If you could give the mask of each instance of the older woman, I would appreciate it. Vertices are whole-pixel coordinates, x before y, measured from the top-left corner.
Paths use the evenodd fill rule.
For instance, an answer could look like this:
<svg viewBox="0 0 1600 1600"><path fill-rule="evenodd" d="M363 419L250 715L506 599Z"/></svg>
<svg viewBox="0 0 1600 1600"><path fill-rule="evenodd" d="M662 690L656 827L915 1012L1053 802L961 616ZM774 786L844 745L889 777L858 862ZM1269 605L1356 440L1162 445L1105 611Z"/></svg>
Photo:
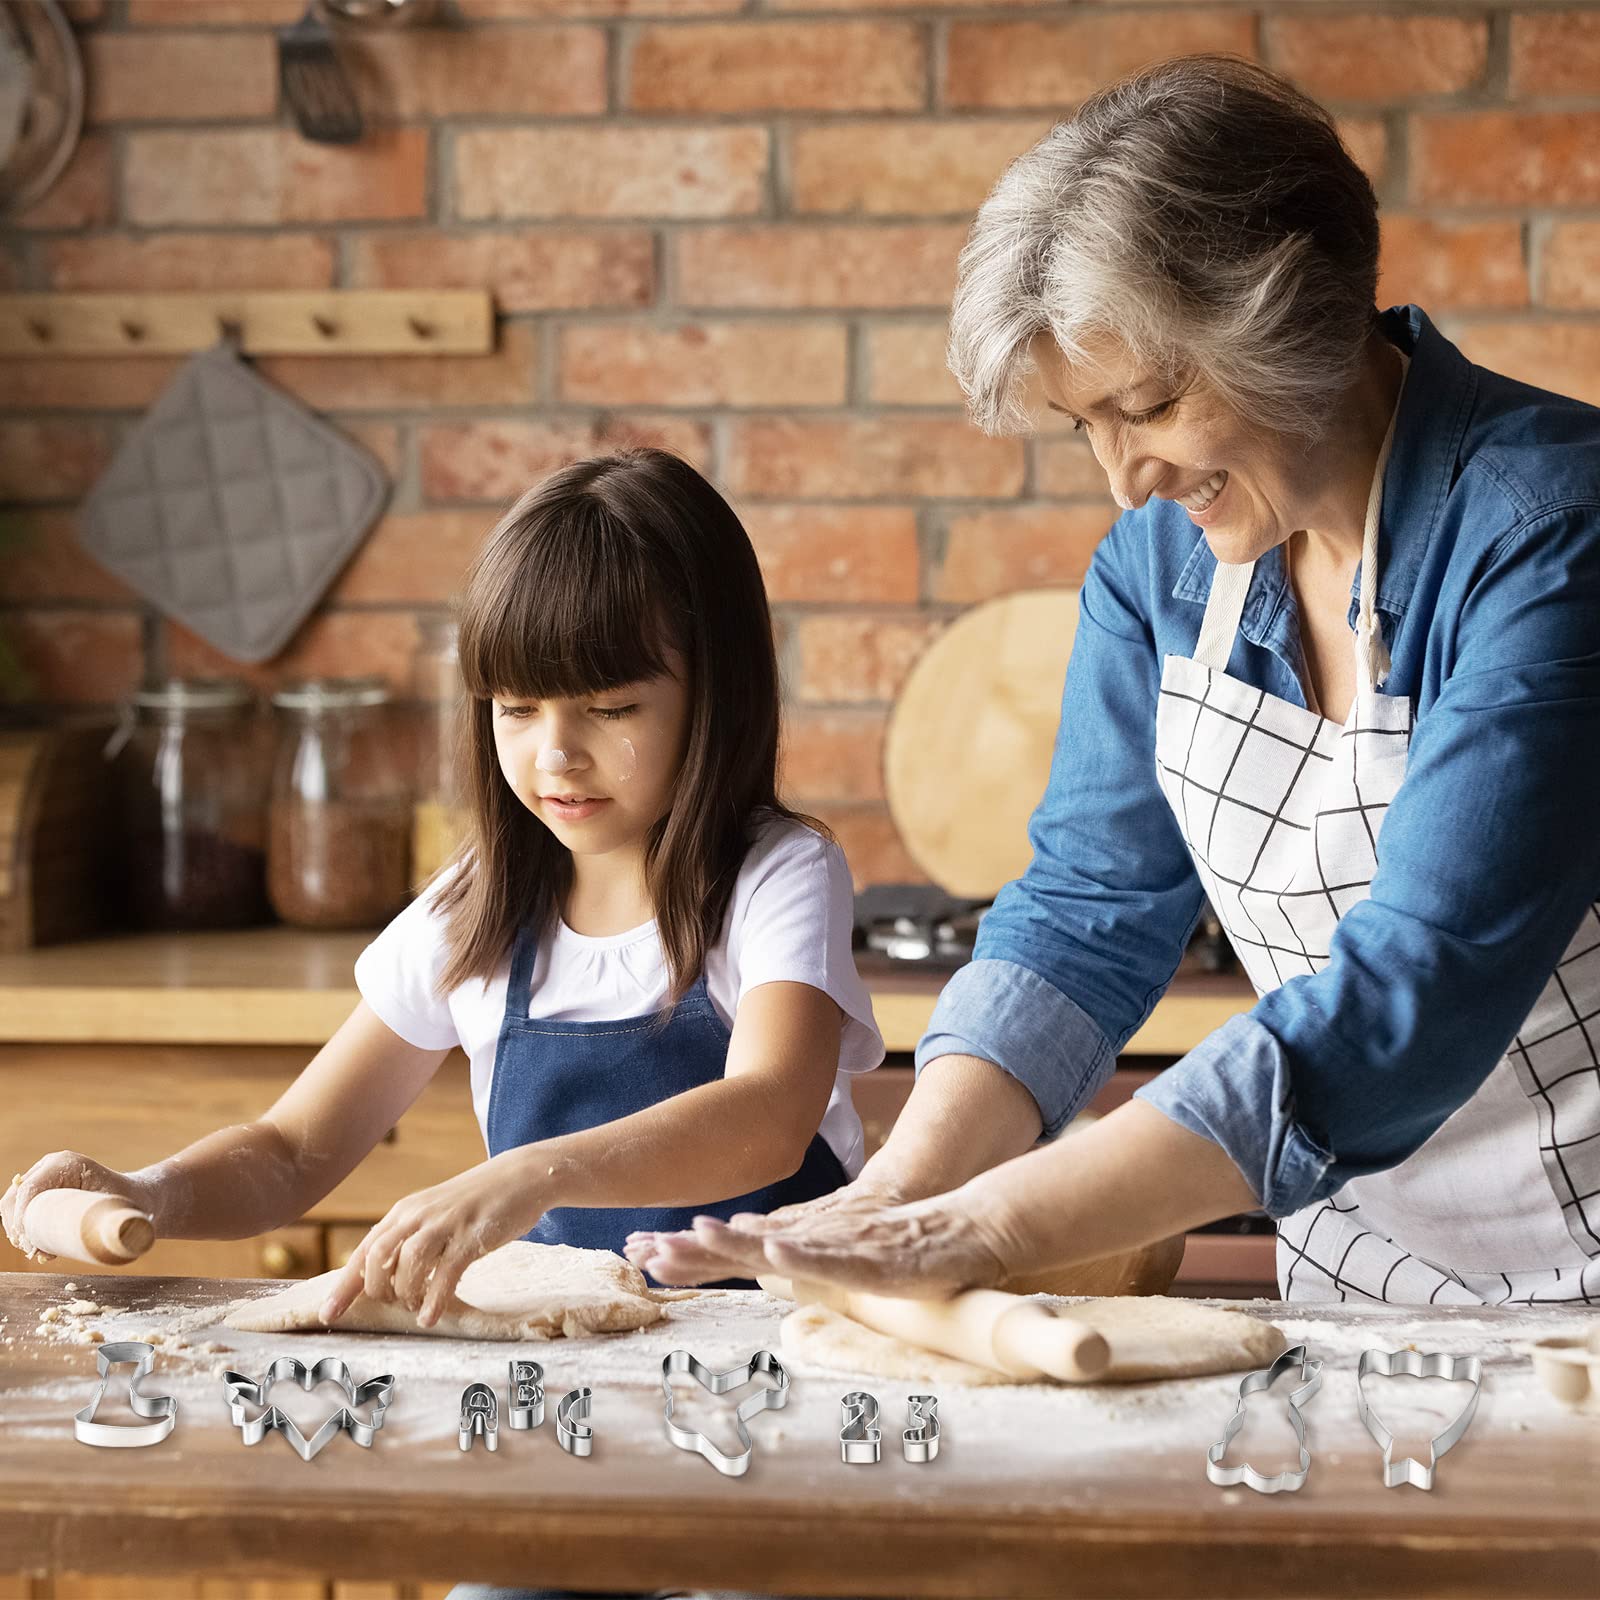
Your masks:
<svg viewBox="0 0 1600 1600"><path fill-rule="evenodd" d="M984 919L974 960L947 985L918 1053L918 1083L890 1139L848 1190L788 1213L635 1241L629 1252L660 1277L688 1282L761 1265L909 1295L936 1294L1131 1247L1245 1208L1274 1216L1284 1297L1495 1304L1595 1300L1600 1288L1600 411L1473 366L1417 306L1374 309L1379 233L1375 195L1321 109L1269 72L1226 57L1169 61L1100 92L1008 170L976 218L952 314L951 361L981 427L1015 428L1028 380L1086 435L1124 511L1097 551L1083 588L1053 770L1031 828L1034 859ZM1096 1090L1172 975L1207 895L1260 997L1114 1113L1067 1141L1050 1142Z"/></svg>

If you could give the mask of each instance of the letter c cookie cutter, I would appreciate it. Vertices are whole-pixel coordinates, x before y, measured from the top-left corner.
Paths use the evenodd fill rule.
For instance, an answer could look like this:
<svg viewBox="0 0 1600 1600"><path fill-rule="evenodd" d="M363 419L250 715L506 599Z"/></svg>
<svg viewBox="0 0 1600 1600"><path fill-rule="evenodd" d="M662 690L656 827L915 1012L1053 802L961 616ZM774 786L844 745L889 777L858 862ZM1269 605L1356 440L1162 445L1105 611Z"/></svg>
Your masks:
<svg viewBox="0 0 1600 1600"><path fill-rule="evenodd" d="M138 1384L152 1370L155 1348L147 1342L129 1342L101 1344L95 1351L100 1381L91 1401L74 1416L74 1436L79 1442L100 1447L141 1447L159 1443L174 1430L178 1405L176 1398L141 1395ZM108 1388L112 1366L131 1363L136 1366L128 1381L128 1403L137 1415L149 1419L144 1425L98 1423L92 1420Z"/></svg>
<svg viewBox="0 0 1600 1600"><path fill-rule="evenodd" d="M1265 1494L1299 1490L1306 1481L1312 1458L1305 1441L1305 1426L1301 1408L1319 1389L1323 1362L1310 1358L1304 1344L1285 1349L1269 1367L1247 1374L1240 1383L1238 1401L1220 1439L1207 1450L1206 1473L1211 1482L1227 1488L1241 1483L1257 1492ZM1262 1474L1248 1463L1233 1467L1220 1465L1229 1445L1245 1421L1247 1396L1270 1389L1275 1380L1291 1367L1299 1367L1301 1384L1287 1396L1288 1416L1299 1445L1299 1466L1271 1476Z"/></svg>
<svg viewBox="0 0 1600 1600"><path fill-rule="evenodd" d="M733 1478L747 1473L753 1456L754 1443L745 1423L763 1410L784 1408L789 1398L789 1373L775 1355L762 1349L754 1353L746 1364L715 1374L686 1350L670 1352L662 1362L662 1386L664 1397L664 1426L668 1439L678 1448L701 1455L720 1473ZM773 1385L758 1389L737 1406L734 1414L737 1433L743 1447L735 1456L724 1453L703 1433L674 1424L671 1377L688 1372L709 1392L717 1396L751 1381L759 1372L773 1380Z"/></svg>

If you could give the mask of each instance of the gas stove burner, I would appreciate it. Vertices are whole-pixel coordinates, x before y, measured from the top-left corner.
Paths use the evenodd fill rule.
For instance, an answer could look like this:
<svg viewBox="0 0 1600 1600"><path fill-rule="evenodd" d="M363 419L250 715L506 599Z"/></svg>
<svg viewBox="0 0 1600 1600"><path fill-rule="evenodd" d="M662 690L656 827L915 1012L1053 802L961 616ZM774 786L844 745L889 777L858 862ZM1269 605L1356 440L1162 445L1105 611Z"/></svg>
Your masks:
<svg viewBox="0 0 1600 1600"><path fill-rule="evenodd" d="M927 885L889 885L870 888L856 898L856 945L897 961L958 966L971 958L978 925L988 903L959 900Z"/></svg>

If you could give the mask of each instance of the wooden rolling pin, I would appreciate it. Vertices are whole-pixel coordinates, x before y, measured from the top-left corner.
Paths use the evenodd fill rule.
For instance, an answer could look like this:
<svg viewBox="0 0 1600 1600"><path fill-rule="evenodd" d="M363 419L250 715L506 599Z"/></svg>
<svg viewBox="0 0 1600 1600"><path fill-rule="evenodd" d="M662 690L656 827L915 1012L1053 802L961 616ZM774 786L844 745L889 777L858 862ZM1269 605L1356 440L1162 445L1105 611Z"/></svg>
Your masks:
<svg viewBox="0 0 1600 1600"><path fill-rule="evenodd" d="M60 1188L41 1192L29 1203L23 1222L23 1232L35 1249L91 1264L119 1265L134 1260L149 1250L156 1236L152 1218L121 1196L90 1190Z"/></svg>
<svg viewBox="0 0 1600 1600"><path fill-rule="evenodd" d="M812 1281L762 1275L756 1281L770 1293L802 1303L820 1303L868 1327L909 1343L1027 1381L1047 1377L1071 1383L1093 1382L1109 1366L1111 1353L1106 1339L1093 1328L1040 1303L998 1290L972 1289L942 1301L879 1296Z"/></svg>

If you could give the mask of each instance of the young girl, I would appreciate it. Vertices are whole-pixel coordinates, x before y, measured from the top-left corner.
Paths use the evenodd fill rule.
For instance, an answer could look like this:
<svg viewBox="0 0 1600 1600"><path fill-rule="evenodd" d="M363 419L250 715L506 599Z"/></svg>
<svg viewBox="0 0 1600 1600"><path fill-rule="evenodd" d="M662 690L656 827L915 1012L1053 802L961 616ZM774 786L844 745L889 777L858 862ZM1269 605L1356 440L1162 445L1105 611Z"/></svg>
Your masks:
<svg viewBox="0 0 1600 1600"><path fill-rule="evenodd" d="M525 494L497 526L468 578L460 614L460 662L469 700L464 752L470 832L452 864L364 950L354 970L362 1001L294 1083L258 1121L216 1132L156 1166L123 1175L69 1151L38 1161L0 1208L11 1241L27 1250L19 1223L33 1194L54 1186L117 1190L151 1211L162 1236L244 1237L296 1220L343 1179L415 1101L452 1047L464 1048L488 1161L398 1202L358 1245L322 1308L331 1323L359 1293L408 1305L430 1327L471 1261L516 1237L621 1251L629 1232L686 1229L695 1213L762 1212L829 1193L859 1172L864 1152L847 1076L874 1068L884 1052L851 952L852 884L840 849L776 798L779 692L768 608L755 554L731 507L688 464L662 451L638 449L574 464Z"/></svg>

